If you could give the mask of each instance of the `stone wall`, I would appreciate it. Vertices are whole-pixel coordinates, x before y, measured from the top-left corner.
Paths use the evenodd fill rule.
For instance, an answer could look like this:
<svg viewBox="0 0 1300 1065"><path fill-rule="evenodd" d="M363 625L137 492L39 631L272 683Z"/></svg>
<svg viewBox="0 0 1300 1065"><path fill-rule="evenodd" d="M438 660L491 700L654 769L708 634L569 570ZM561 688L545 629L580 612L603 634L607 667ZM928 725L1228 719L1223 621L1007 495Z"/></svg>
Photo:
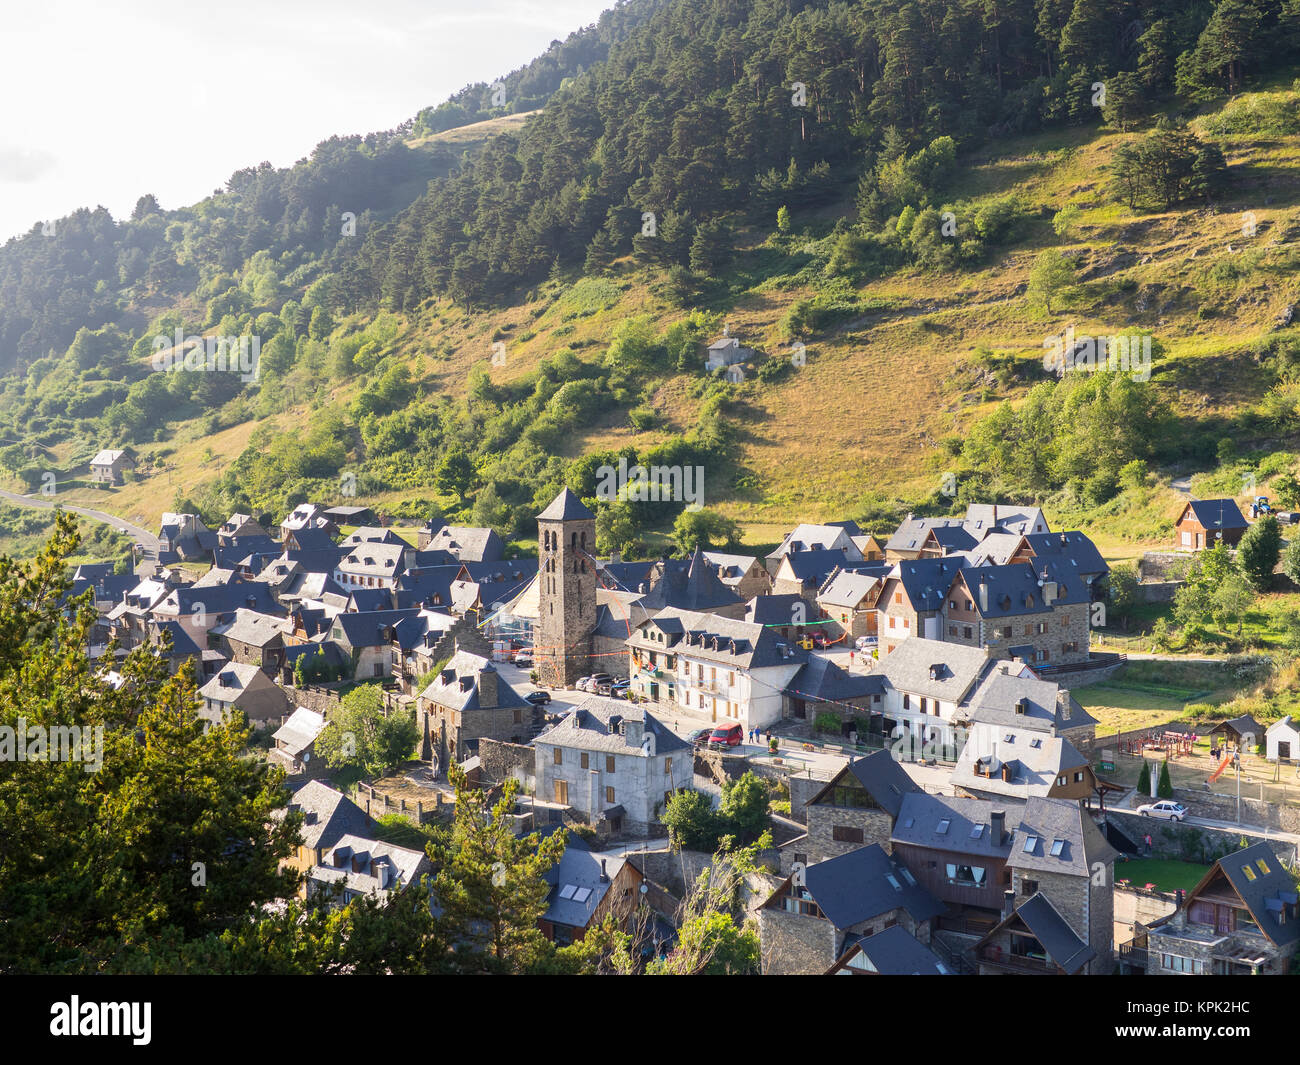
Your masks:
<svg viewBox="0 0 1300 1065"><path fill-rule="evenodd" d="M1169 602L1173 600L1179 588L1183 586L1183 581L1164 581L1160 582L1140 583L1137 587L1138 594L1142 601L1148 603L1158 603Z"/></svg>
<svg viewBox="0 0 1300 1065"><path fill-rule="evenodd" d="M813 864L878 842L889 853L891 849L892 820L886 810L875 808L840 807L829 805L816 805L805 807L808 829L806 846L800 848L807 856L807 863ZM836 828L861 832L861 838L836 840Z"/></svg>
<svg viewBox="0 0 1300 1065"><path fill-rule="evenodd" d="M1176 583L1182 581L1193 558L1192 554L1187 552L1145 552L1138 563L1138 577L1141 582L1167 582Z"/></svg>
<svg viewBox="0 0 1300 1065"><path fill-rule="evenodd" d="M330 718L341 702L341 697L337 688L311 686L300 688L282 685L282 689L294 707L300 706L321 714Z"/></svg>
<svg viewBox="0 0 1300 1065"><path fill-rule="evenodd" d="M1076 933L1089 943L1098 956L1087 966L1090 974L1108 974L1113 968L1112 942L1113 938L1113 881L1108 878L1106 885L1093 885L1090 876L1067 875L1032 869L1025 869L1016 873L1037 881L1039 890L1047 898Z"/></svg>
<svg viewBox="0 0 1300 1065"><path fill-rule="evenodd" d="M485 737L479 740L478 751L483 775L487 780L495 783L502 782L510 778L520 776L525 780L535 777L535 748L529 745L516 744Z"/></svg>
<svg viewBox="0 0 1300 1065"><path fill-rule="evenodd" d="M1177 906L1177 898L1176 894L1157 891L1148 891L1141 888L1132 886L1125 888L1116 886L1114 890L1114 923L1131 927L1136 923L1147 925L1173 912ZM1122 864L1116 868L1122 870Z"/></svg>
<svg viewBox="0 0 1300 1065"><path fill-rule="evenodd" d="M429 822L439 817L445 808L448 813L454 809L454 801L443 802L442 792L430 791L430 802L412 801L404 798L396 799L369 785L360 783L350 797L366 814L375 819L390 815L397 815L417 825Z"/></svg>
<svg viewBox="0 0 1300 1065"><path fill-rule="evenodd" d="M836 931L831 921L772 908L763 908L759 913L760 951L763 975L821 975L835 962Z"/></svg>
<svg viewBox="0 0 1300 1065"><path fill-rule="evenodd" d="M713 855L689 850L673 851L667 848L628 852L627 857L636 864L647 878L654 881L675 896L683 897L704 869L712 864Z"/></svg>
<svg viewBox="0 0 1300 1065"><path fill-rule="evenodd" d="M1300 833L1300 807L1288 805L1278 805L1243 796L1240 801L1241 823L1249 827L1260 827L1288 833ZM1192 815L1212 820L1237 822L1237 796L1190 789L1174 788L1174 798L1186 806Z"/></svg>
<svg viewBox="0 0 1300 1065"><path fill-rule="evenodd" d="M1207 865L1219 858L1238 850L1243 834L1238 830L1169 822L1124 811L1107 810L1102 820L1113 823L1140 847L1145 834L1152 835L1152 857L1191 862ZM1281 839L1271 838L1266 840L1280 860L1290 863L1297 862L1297 848L1295 844ZM1116 863L1116 877L1124 877L1124 863Z"/></svg>

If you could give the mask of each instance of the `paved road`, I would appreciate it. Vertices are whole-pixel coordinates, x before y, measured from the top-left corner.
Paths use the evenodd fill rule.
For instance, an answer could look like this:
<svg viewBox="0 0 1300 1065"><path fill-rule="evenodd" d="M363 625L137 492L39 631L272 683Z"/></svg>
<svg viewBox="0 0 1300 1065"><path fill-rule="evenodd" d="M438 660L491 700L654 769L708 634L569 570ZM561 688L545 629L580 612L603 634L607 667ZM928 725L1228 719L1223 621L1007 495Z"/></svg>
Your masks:
<svg viewBox="0 0 1300 1065"><path fill-rule="evenodd" d="M64 510L108 525L130 536L144 547L144 553L137 567L137 572L152 573L156 564L159 541L154 534L119 517L102 511L70 504L62 504L48 498L26 496L0 490L0 499L19 505L42 509L51 509L57 505Z"/></svg>
<svg viewBox="0 0 1300 1065"><path fill-rule="evenodd" d="M1237 832L1243 835L1263 839L1278 839L1286 841L1300 848L1300 834L1286 832L1261 826L1244 823L1240 824L1234 821L1212 819L1189 815L1184 819L1186 824ZM1137 806L1156 801L1147 796L1140 796L1134 788L1117 803L1112 804L1113 808L1133 813Z"/></svg>

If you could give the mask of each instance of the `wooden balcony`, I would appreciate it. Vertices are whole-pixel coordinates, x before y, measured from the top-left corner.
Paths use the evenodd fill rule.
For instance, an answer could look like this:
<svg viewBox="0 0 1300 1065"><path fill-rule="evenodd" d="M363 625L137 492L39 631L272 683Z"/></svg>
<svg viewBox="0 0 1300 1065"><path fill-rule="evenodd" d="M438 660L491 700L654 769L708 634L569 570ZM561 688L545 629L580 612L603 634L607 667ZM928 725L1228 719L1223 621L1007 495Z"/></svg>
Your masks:
<svg viewBox="0 0 1300 1065"><path fill-rule="evenodd" d="M1057 975L1061 971L1053 961L1009 953L996 945L987 945L979 951L980 961L1011 971L1032 974L1046 974Z"/></svg>

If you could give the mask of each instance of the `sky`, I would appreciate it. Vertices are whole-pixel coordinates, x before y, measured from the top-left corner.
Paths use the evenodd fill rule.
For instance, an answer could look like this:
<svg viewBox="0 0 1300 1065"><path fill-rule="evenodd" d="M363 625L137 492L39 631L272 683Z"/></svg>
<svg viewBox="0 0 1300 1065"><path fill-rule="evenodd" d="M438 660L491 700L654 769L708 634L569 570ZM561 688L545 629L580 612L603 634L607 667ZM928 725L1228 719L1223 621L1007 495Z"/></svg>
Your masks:
<svg viewBox="0 0 1300 1065"><path fill-rule="evenodd" d="M5 15L5 60L0 66L0 96L7 104L0 126L0 242L80 207L105 206L118 219L128 216L140 194L153 193L167 210L194 203L221 186L234 171L266 160L278 167L291 165L327 137L390 129L473 81L491 82L540 54L552 41L594 21L614 0L227 0L216 3L169 0L39 0Z"/></svg>

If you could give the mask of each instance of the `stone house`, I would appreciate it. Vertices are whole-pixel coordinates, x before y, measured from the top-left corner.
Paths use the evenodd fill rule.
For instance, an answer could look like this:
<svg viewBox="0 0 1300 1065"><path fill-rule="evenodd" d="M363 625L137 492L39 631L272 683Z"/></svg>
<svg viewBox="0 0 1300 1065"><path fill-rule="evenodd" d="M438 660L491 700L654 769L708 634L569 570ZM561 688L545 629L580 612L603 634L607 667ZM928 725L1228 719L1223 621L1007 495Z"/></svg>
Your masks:
<svg viewBox="0 0 1300 1065"><path fill-rule="evenodd" d="M1220 541L1231 547L1238 544L1249 525L1234 499L1222 498L1190 501L1183 508L1175 522L1175 550L1198 551L1214 547Z"/></svg>
<svg viewBox="0 0 1300 1065"><path fill-rule="evenodd" d="M1288 973L1300 943L1300 909L1295 878L1281 863L1267 842L1261 841L1217 860L1173 914L1151 924L1147 930L1147 975L1280 975Z"/></svg>
<svg viewBox="0 0 1300 1065"><path fill-rule="evenodd" d="M236 609L231 620L213 627L209 634L209 645L223 652L232 662L257 665L273 678L283 664L285 643L292 640L292 623L286 618L265 614L241 607Z"/></svg>
<svg viewBox="0 0 1300 1065"><path fill-rule="evenodd" d="M923 947L930 942L931 921L945 909L906 866L876 843L806 866L796 866L759 909L758 915L763 971L765 975L822 974L830 970L854 943L898 926Z"/></svg>
<svg viewBox="0 0 1300 1065"><path fill-rule="evenodd" d="M257 665L232 663L224 667L198 690L198 696L203 701L198 713L200 718L214 724L225 720L231 710L238 710L252 723L280 722L289 711L290 703L285 693Z"/></svg>
<svg viewBox="0 0 1300 1065"><path fill-rule="evenodd" d="M420 614L417 609L385 610L352 613L344 612L335 616L329 629L329 638L350 655L352 666L350 674L355 680L392 678L401 662L401 656L394 646L398 624Z"/></svg>
<svg viewBox="0 0 1300 1065"><path fill-rule="evenodd" d="M877 587L881 582L881 578L873 575L839 569L833 572L820 589L816 599L821 617L830 623L826 627L833 636L843 636L850 647L855 639L877 633L877 616L874 606Z"/></svg>
<svg viewBox="0 0 1300 1065"><path fill-rule="evenodd" d="M315 744L326 724L325 715L300 706L296 708L285 723L273 735L275 747L268 752L268 762L281 768L290 776L300 775L310 770L324 769L323 759L313 763Z"/></svg>
<svg viewBox="0 0 1300 1065"><path fill-rule="evenodd" d="M813 864L867 845L878 844L889 852L894 824L905 796L920 793L920 789L886 749L851 761L805 804L807 833L787 845L793 863Z"/></svg>
<svg viewBox="0 0 1300 1065"><path fill-rule="evenodd" d="M969 567L956 573L941 605L940 638L956 643L987 648L993 657L1018 658L1035 665L1072 664L1089 660L1091 589L1084 577L1063 571L1057 560L1044 558L1033 562Z"/></svg>
<svg viewBox="0 0 1300 1065"><path fill-rule="evenodd" d="M461 762L477 753L479 740L483 738L523 743L534 730L535 708L504 680L488 658L459 649L417 698L417 715L421 736L421 758L436 760L441 770L452 761Z"/></svg>
<svg viewBox="0 0 1300 1065"><path fill-rule="evenodd" d="M569 807L591 824L607 826L610 831L646 832L657 822L670 795L693 786L694 750L640 705L594 695L579 701L568 715L533 739L537 796Z"/></svg>
<svg viewBox="0 0 1300 1065"><path fill-rule="evenodd" d="M747 601L757 596L769 594L772 589L772 577L759 557L724 553L720 552L704 551L702 556L715 570L720 581L741 600Z"/></svg>
<svg viewBox="0 0 1300 1065"><path fill-rule="evenodd" d="M907 560L896 563L876 589L874 606L877 612L877 630L880 657L884 658L907 639L914 637L942 640L942 615L947 593L966 560L958 557Z"/></svg>
<svg viewBox="0 0 1300 1065"><path fill-rule="evenodd" d="M1007 861L1015 911L1039 895L1050 901L1051 907L1087 948L1088 958L1049 949L1049 953L1058 965L1071 958L1091 974L1109 974L1114 968L1114 861L1118 852L1108 843L1086 810L1075 800L1031 797L1023 807ZM996 962L986 956L985 947L994 944L996 935L976 946L981 968ZM998 944L1006 954L1006 944Z"/></svg>
<svg viewBox="0 0 1300 1065"><path fill-rule="evenodd" d="M1011 908L1014 892L1007 890L1008 913L977 945L978 975L1072 975L1089 973L1099 960L1096 952L1075 931L1048 897L1040 892Z"/></svg>
<svg viewBox="0 0 1300 1065"><path fill-rule="evenodd" d="M496 562L503 558L505 545L500 536L490 528L443 525L435 530L428 524L418 532L417 546L422 550L444 550L461 562Z"/></svg>
<svg viewBox="0 0 1300 1065"><path fill-rule="evenodd" d="M725 335L709 344L707 351L705 368L708 372L746 362L754 358L755 354L753 349L742 346L737 338Z"/></svg>
<svg viewBox="0 0 1300 1065"><path fill-rule="evenodd" d="M345 590L361 588L380 589L395 589L398 579L406 570L413 551L406 543L393 544L387 543L368 542L353 545L337 563L333 575L335 582Z"/></svg>
<svg viewBox="0 0 1300 1065"><path fill-rule="evenodd" d="M126 471L135 469L136 463L127 451L106 449L100 451L90 460L91 481L98 484L120 485L124 483Z"/></svg>

